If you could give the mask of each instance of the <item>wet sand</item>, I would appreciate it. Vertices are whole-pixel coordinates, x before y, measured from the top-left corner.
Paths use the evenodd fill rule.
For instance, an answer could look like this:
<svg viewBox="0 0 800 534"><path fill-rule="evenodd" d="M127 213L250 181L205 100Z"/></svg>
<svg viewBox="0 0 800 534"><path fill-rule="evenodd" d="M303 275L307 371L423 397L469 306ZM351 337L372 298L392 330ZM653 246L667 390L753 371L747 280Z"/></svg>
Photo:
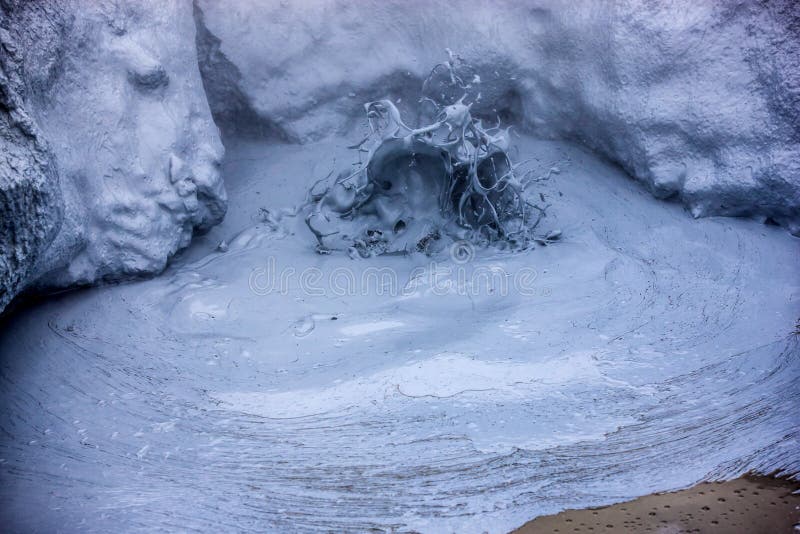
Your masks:
<svg viewBox="0 0 800 534"><path fill-rule="evenodd" d="M707 533L777 534L800 532L794 526L800 524L800 495L792 493L800 490L800 482L789 481L765 477L747 476L723 483L703 483L686 490L671 493L650 495L631 501L599 509L569 510L555 515L539 517L516 530L516 534L524 534L588 532L593 533L651 533L667 534L692 532Z"/></svg>

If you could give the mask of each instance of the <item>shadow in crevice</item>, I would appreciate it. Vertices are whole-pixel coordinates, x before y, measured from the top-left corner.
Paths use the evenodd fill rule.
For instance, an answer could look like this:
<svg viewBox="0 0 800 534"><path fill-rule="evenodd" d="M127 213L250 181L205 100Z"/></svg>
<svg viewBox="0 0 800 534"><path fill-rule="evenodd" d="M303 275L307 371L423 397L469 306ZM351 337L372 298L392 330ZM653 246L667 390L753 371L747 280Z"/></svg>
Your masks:
<svg viewBox="0 0 800 534"><path fill-rule="evenodd" d="M261 116L254 110L249 99L240 88L242 76L240 71L225 55L221 50L221 40L211 33L204 23L204 13L195 1L193 7L196 30L196 43L199 68L208 103L215 122L221 130L223 139L235 137L250 139L272 139L276 141L289 142L297 141L275 122Z"/></svg>

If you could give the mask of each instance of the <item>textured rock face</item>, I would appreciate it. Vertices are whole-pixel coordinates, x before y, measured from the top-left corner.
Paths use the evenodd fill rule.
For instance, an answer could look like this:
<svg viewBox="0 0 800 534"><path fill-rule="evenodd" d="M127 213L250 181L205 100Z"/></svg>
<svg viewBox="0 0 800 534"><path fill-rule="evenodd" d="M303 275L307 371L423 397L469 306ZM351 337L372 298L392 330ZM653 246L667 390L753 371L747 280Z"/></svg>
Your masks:
<svg viewBox="0 0 800 534"><path fill-rule="evenodd" d="M266 4L255 0L227 3L199 0L201 47L213 52L200 56L211 105L216 117L242 116L242 108L275 127L287 138L302 140L328 134L362 113L361 103L375 98L414 99L431 66L446 58L444 51L448 46L472 64L479 77L483 100L475 106L486 115L503 114L539 135L577 139L623 166L660 198L678 196L696 215L747 215L774 220L800 234L800 11L793 2L673 3L639 1L579 3L543 0L500 4L440 2L330 1ZM219 76L209 59L226 66L227 76ZM236 93L237 99L216 97Z"/></svg>
<svg viewBox="0 0 800 534"><path fill-rule="evenodd" d="M190 2L146 2L3 2L1 18L5 46L14 48L16 56L3 60L3 143L10 147L2 171L4 241L2 283L7 292L1 305L22 286L61 287L162 271L169 257L190 242L193 231L201 231L222 220L227 205L218 167L224 151L209 111L197 65L194 24ZM13 70L16 82L10 80L9 70ZM27 169L21 176L15 169Z"/></svg>
<svg viewBox="0 0 800 534"><path fill-rule="evenodd" d="M27 281L36 262L53 237L60 225L61 217L58 178L52 158L38 128L26 110L24 99L25 92L22 76L20 52L7 31L0 29L0 235L3 239L0 256L0 311Z"/></svg>

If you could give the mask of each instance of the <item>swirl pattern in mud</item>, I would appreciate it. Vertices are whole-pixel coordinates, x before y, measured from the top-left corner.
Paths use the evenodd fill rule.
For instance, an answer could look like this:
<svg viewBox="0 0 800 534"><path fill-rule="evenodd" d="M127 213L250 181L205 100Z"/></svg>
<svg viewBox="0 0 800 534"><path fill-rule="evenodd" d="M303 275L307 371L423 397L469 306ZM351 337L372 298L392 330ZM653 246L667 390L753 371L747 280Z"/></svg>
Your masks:
<svg viewBox="0 0 800 534"><path fill-rule="evenodd" d="M256 223L235 214L206 239L225 238L224 252L197 249L158 279L70 294L19 313L2 330L1 498L4 522L21 530L333 530L506 531L536 516L570 508L596 506L750 471L800 473L800 347L794 331L800 293L797 241L779 229L735 219L691 219L679 206L656 201L617 171L572 146L521 139L519 154L558 169L537 190L552 203L547 225L564 230L562 242L522 253L476 250L467 264L442 256L379 257L361 260L315 254L297 217ZM256 213L264 175L305 176L308 154L336 151L335 141L263 154L263 144L231 147L225 171L231 198L239 213ZM280 180L268 200L274 207L298 201L313 179ZM458 278L458 267L502 274L490 283ZM343 294L331 280L334 272L368 282ZM534 272L523 292L501 284L526 269ZM282 272L285 285L254 285L253 276ZM442 287L429 284L431 271L445 274ZM311 289L301 273L321 273Z"/></svg>

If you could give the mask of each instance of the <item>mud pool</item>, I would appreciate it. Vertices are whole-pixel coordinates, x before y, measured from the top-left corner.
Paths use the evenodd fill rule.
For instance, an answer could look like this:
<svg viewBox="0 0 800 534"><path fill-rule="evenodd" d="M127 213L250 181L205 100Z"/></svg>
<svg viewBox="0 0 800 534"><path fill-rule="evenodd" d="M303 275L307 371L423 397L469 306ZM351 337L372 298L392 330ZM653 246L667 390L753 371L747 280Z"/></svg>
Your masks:
<svg viewBox="0 0 800 534"><path fill-rule="evenodd" d="M681 206L656 200L618 169L569 144L517 138L512 151L547 177L530 190L552 204L543 226L563 231L560 242L521 253L472 248L466 257L411 255L353 259L344 254L319 255L301 217L291 215L310 185L348 157L352 138L334 138L301 146L242 141L229 142L224 172L230 209L224 222L199 239L159 278L68 293L17 313L2 330L2 439L0 443L0 500L22 530L109 531L126 524L129 530L381 529L502 533L542 514L611 503L750 471L800 473L800 342L795 332L800 310L800 245L784 229L732 218L693 219ZM455 276L460 268L502 274L491 282ZM350 273L356 282L343 292L330 282L331 273ZM266 283L267 272L284 273L287 285L277 288ZM300 280L303 272L321 273L317 281ZM515 290L520 273L525 274L525 291ZM380 273L360 285L367 270ZM431 271L444 273L435 288Z"/></svg>

